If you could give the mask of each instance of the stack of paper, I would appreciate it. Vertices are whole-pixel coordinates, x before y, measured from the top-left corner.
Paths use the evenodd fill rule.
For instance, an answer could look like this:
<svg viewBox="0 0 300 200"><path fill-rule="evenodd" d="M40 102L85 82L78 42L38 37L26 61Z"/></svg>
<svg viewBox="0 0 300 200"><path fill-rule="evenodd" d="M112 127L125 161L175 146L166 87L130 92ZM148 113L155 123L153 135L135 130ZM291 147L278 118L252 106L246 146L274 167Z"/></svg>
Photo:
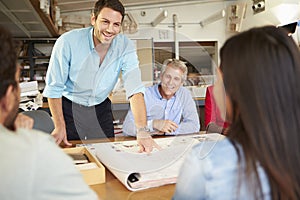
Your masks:
<svg viewBox="0 0 300 200"><path fill-rule="evenodd" d="M34 96L38 95L39 91L38 90L38 82L36 81L32 81L28 82L21 82L20 85L21 93L21 97L28 96Z"/></svg>

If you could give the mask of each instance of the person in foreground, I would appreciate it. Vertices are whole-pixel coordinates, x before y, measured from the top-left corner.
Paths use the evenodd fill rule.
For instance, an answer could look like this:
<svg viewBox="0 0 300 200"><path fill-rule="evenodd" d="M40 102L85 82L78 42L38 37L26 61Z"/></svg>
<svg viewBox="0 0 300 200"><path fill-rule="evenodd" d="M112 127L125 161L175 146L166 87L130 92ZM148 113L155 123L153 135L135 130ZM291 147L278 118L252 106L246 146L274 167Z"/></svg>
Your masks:
<svg viewBox="0 0 300 200"><path fill-rule="evenodd" d="M284 199L295 200L300 199L300 143L300 106L299 102L300 94L300 54L298 48L293 40L284 29L271 26L257 27L232 37L225 43L220 52L221 64L223 71L218 70L218 79L213 91L224 120L224 110L226 106L226 113L230 120L228 135L225 139L215 142L204 142L194 146L191 152L187 157L181 169L173 199L265 199L280 200Z"/></svg>
<svg viewBox="0 0 300 200"><path fill-rule="evenodd" d="M187 76L187 67L182 61L175 59L168 59L163 64L160 77L161 83L155 85L147 88L144 96L147 110L147 124L152 134L164 135L173 135L198 132L200 128L199 119L195 103L189 90L183 87L183 84ZM129 110L127 115L123 124L123 133L126 135L130 135L134 136L136 132L133 115L131 110Z"/></svg>
<svg viewBox="0 0 300 200"><path fill-rule="evenodd" d="M73 30L61 35L55 43L51 56L45 82L46 84L43 95L48 98L49 107L54 121L55 128L52 134L58 144L63 142L67 145L71 145L68 140L80 140L99 138L114 137L113 117L111 107L111 102L108 96L113 89L121 72L126 92L126 96L129 100L135 120L135 125L137 128L137 140L140 146L141 151L151 152L153 147L157 145L146 130L147 123L146 114L146 110L143 95L145 89L141 79L141 73L139 67L139 62L133 42L121 33L121 25L125 14L125 10L121 2L117 0L98 0L95 5L91 18L91 27Z"/></svg>
<svg viewBox="0 0 300 200"><path fill-rule="evenodd" d="M0 121L0 159L1 157L0 172L1 181L0 184L0 200L21 200L65 199L85 199L90 200L97 199L97 195L92 191L84 181L81 174L75 167L71 158L66 155L56 144L52 136L38 131L22 128L17 128L15 121L18 114L18 110L20 97L19 78L20 71L17 65L17 56L11 34L5 29L0 26Z"/></svg>

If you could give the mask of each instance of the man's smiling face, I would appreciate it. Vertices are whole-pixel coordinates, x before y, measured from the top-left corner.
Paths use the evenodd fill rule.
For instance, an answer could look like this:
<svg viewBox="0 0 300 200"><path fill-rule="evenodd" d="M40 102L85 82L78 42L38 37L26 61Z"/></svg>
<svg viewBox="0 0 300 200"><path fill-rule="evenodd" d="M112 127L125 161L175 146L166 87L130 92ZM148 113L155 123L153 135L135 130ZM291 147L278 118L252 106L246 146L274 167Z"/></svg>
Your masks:
<svg viewBox="0 0 300 200"><path fill-rule="evenodd" d="M171 65L168 65L165 71L161 76L161 91L160 91L163 98L168 99L169 99L173 96L183 84L182 78L183 74L183 72L181 69L172 67Z"/></svg>
<svg viewBox="0 0 300 200"><path fill-rule="evenodd" d="M91 22L94 27L94 36L98 41L99 42L103 44L110 44L115 36L120 33L121 29L122 17L121 13L110 8L104 7L100 12L98 16L97 17L93 15L91 18Z"/></svg>

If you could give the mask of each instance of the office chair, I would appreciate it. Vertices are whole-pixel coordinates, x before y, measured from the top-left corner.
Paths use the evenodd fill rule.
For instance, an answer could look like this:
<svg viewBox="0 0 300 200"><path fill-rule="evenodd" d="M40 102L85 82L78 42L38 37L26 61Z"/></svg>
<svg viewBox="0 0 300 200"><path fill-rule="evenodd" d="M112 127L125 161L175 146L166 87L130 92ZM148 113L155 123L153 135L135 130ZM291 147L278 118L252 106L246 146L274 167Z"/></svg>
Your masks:
<svg viewBox="0 0 300 200"><path fill-rule="evenodd" d="M43 131L47 133L51 133L53 131L54 127L54 123L49 113L45 111L41 110L34 110L30 111L26 111L21 113L24 114L34 119L34 122L33 129L35 129Z"/></svg>

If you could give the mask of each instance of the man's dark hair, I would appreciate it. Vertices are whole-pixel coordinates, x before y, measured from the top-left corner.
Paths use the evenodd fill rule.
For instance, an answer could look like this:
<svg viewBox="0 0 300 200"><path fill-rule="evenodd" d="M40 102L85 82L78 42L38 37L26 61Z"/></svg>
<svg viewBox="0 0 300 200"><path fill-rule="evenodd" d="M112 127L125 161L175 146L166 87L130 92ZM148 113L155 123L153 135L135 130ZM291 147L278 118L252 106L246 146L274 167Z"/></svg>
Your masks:
<svg viewBox="0 0 300 200"><path fill-rule="evenodd" d="M94 13L96 20L101 10L106 7L109 8L110 8L121 13L122 17L122 21L123 21L125 14L125 10L123 4L118 0L98 0L95 4L93 13Z"/></svg>
<svg viewBox="0 0 300 200"><path fill-rule="evenodd" d="M15 79L16 69L17 71L16 65L17 57L15 45L14 41L13 41L11 33L7 30L4 27L0 26L0 76L0 99L4 96L10 84L16 86L17 83Z"/></svg>

